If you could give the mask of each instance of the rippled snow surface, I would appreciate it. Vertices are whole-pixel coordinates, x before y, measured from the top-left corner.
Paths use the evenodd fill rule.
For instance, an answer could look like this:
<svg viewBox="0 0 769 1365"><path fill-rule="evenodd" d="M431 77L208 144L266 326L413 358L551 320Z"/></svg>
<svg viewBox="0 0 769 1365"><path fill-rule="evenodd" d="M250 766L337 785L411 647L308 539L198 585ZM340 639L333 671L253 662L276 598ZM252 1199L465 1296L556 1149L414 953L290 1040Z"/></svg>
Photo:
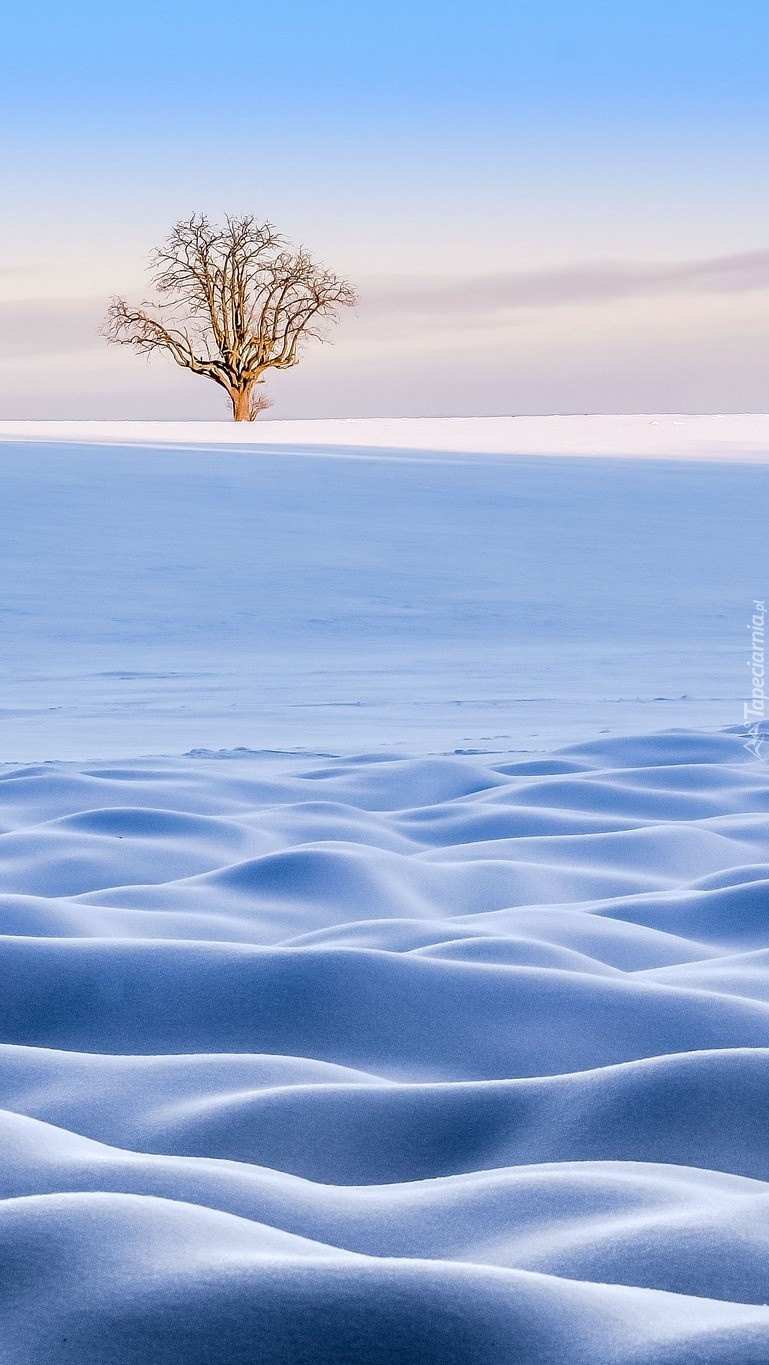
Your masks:
<svg viewBox="0 0 769 1365"><path fill-rule="evenodd" d="M753 759L737 734L678 733L591 742L546 757L292 758L243 753L0 769L0 1036L0 1335L3 1359L12 1362L478 1362L766 1365L769 1340L769 765Z"/></svg>

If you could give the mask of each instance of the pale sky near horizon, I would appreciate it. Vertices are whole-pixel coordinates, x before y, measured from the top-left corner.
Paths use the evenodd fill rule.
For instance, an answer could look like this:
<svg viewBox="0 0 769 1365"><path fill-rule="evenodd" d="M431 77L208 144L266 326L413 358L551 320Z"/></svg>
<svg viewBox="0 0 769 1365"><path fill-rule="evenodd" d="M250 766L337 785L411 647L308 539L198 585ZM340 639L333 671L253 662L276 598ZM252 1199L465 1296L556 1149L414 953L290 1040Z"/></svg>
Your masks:
<svg viewBox="0 0 769 1365"><path fill-rule="evenodd" d="M615 0L451 0L367 6L351 0L305 0L266 11L198 0L139 0L113 11L93 0L43 1L5 17L1 98L4 200L0 229L0 417L226 417L225 399L216 387L160 360L148 362L104 343L96 332L109 294L146 295L145 259L174 220L197 210L254 214L272 221L360 288L358 315L344 317L332 345L309 352L298 369L269 379L273 417L596 411L769 411L769 176L767 169L769 6L762 0L651 0L618 5Z"/></svg>

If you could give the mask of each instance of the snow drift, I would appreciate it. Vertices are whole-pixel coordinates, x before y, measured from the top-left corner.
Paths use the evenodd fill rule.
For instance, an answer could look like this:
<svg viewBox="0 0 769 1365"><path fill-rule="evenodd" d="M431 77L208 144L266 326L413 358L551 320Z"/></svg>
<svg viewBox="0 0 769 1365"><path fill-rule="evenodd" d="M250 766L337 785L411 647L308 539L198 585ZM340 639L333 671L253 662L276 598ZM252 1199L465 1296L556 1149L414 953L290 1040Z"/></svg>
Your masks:
<svg viewBox="0 0 769 1365"><path fill-rule="evenodd" d="M769 1356L769 821L769 768L746 752L739 734L676 733L582 744L536 760L506 756L297 758L241 753L0 768L0 1264L3 1358L15 1362L421 1362L642 1365L762 1365Z"/></svg>

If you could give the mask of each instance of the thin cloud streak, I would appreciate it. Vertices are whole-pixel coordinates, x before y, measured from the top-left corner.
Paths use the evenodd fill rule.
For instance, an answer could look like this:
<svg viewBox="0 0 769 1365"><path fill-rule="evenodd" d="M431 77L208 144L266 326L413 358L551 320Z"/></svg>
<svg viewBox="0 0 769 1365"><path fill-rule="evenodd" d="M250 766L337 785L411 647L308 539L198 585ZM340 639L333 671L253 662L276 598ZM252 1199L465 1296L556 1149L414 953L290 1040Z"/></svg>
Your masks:
<svg viewBox="0 0 769 1365"><path fill-rule="evenodd" d="M738 294L769 289L769 250L759 250L695 261L666 263L618 262L590 262L553 270L500 273L427 280L423 277L379 278L361 287L361 315L431 320L461 316L498 322L509 312L584 304L596 304L629 298L673 294Z"/></svg>
<svg viewBox="0 0 769 1365"><path fill-rule="evenodd" d="M23 300L0 301L0 361L15 360L25 357L50 357L68 355L96 348L100 343L99 330L106 308L106 300L90 298L31 298Z"/></svg>
<svg viewBox="0 0 769 1365"><path fill-rule="evenodd" d="M563 307L594 306L621 300L687 295L744 295L769 289L769 249L699 260L667 263L623 262L590 262L557 269L432 278L402 275L371 278L361 284L356 339L385 342L406 334L415 323L438 332L452 321L481 328L525 321L526 314ZM66 356L102 349L105 344L99 333L108 299L83 297L0 301L0 363L34 357ZM344 349L344 336L339 336L340 349Z"/></svg>

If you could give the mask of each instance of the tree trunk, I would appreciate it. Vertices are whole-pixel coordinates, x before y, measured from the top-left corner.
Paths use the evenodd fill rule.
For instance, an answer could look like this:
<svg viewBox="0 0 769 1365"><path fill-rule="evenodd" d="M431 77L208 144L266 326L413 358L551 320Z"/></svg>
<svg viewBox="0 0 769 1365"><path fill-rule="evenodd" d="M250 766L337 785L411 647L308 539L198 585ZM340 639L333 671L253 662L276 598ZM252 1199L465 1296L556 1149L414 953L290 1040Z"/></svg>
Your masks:
<svg viewBox="0 0 769 1365"><path fill-rule="evenodd" d="M242 390L234 390L230 393L233 409L233 417L235 421L249 421L253 420L253 415L250 402L251 394L250 387Z"/></svg>

